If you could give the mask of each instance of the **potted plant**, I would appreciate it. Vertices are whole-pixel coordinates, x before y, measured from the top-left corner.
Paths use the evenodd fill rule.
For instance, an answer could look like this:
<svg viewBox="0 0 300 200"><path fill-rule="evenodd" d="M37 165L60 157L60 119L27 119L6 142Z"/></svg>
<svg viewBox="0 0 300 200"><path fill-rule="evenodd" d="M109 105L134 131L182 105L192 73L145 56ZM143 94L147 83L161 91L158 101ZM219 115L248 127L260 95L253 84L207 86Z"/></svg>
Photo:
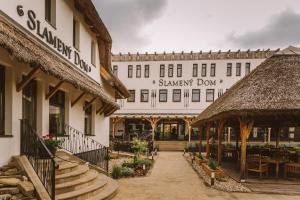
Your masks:
<svg viewBox="0 0 300 200"><path fill-rule="evenodd" d="M60 144L61 146L62 142L62 141L54 139L52 134L48 134L45 136L43 136L43 140L46 146L50 151L54 156L56 152L56 151Z"/></svg>
<svg viewBox="0 0 300 200"><path fill-rule="evenodd" d="M224 177L224 173L223 170L218 167L217 168L217 164L214 160L210 159L207 164L202 164L204 170L209 177L211 177L213 172L214 174L215 172L215 177L217 178L221 178Z"/></svg>

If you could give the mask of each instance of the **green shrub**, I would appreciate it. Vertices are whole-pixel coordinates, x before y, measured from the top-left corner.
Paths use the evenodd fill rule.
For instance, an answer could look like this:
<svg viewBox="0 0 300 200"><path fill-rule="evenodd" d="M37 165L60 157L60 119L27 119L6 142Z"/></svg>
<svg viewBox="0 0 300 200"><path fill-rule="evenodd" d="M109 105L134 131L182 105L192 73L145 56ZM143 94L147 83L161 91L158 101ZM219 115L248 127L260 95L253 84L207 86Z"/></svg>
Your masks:
<svg viewBox="0 0 300 200"><path fill-rule="evenodd" d="M202 154L200 152L198 155L198 159L201 160L203 160Z"/></svg>
<svg viewBox="0 0 300 200"><path fill-rule="evenodd" d="M120 177L121 177L122 173L121 174L122 168L120 165L113 165L112 170L112 175L111 173L112 177L112 178L117 179Z"/></svg>
<svg viewBox="0 0 300 200"><path fill-rule="evenodd" d="M134 170L132 168L126 167L122 167L121 170L121 176L128 177L129 176L133 176L134 174Z"/></svg>
<svg viewBox="0 0 300 200"><path fill-rule="evenodd" d="M148 142L146 141L142 141L136 138L134 138L132 144L132 148L134 151L134 153L138 160L138 157L139 159L141 155L146 153L148 149Z"/></svg>
<svg viewBox="0 0 300 200"><path fill-rule="evenodd" d="M215 170L217 169L217 165L215 161L211 159L208 161L208 165L210 169Z"/></svg>
<svg viewBox="0 0 300 200"><path fill-rule="evenodd" d="M142 167L144 164L146 167L150 167L153 163L153 161L148 159L138 159L135 163L136 166L138 167Z"/></svg>
<svg viewBox="0 0 300 200"><path fill-rule="evenodd" d="M300 146L296 146L295 148L294 146L294 150L297 152L295 153L300 153Z"/></svg>
<svg viewBox="0 0 300 200"><path fill-rule="evenodd" d="M126 162L126 161L122 163L122 167L125 167L134 168L134 164L135 165L133 161Z"/></svg>

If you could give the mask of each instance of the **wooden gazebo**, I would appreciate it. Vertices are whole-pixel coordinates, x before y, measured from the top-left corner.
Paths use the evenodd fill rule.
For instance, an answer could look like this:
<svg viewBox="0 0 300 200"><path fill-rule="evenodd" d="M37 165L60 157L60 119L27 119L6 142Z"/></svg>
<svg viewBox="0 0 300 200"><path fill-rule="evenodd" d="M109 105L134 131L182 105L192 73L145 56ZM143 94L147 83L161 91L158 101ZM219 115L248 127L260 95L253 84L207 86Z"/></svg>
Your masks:
<svg viewBox="0 0 300 200"><path fill-rule="evenodd" d="M245 179L247 142L251 130L253 126L262 127L271 127L272 133L277 136L277 146L279 142L279 128L285 126L300 126L300 48L290 47L278 52L266 60L255 69L248 75L231 87L223 96L219 98L200 114L192 124L193 127L198 127L200 131L206 130L207 134L207 142L206 151L208 156L210 151L209 142L210 127L216 127L218 138L218 151L217 156L219 165L221 161L222 149L222 134L225 126L231 127L240 133L241 143L241 161L240 165L241 179Z"/></svg>

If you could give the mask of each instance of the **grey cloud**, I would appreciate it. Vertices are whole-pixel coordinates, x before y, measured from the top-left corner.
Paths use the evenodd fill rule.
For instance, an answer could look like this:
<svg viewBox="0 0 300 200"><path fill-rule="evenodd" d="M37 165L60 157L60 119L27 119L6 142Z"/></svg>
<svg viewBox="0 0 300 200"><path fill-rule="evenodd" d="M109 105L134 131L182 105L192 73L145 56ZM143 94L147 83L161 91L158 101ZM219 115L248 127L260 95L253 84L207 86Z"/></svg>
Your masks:
<svg viewBox="0 0 300 200"><path fill-rule="evenodd" d="M289 45L300 45L300 14L296 13L292 9L287 9L272 17L269 23L262 28L258 30L253 31L249 31L241 35L237 35L233 33L226 38L234 44L239 47L246 48L269 48L285 47Z"/></svg>
<svg viewBox="0 0 300 200"><path fill-rule="evenodd" d="M148 38L146 34L142 34L143 28L145 26L161 16L162 12L166 7L167 3L167 0L93 0L93 2L99 13L99 14L106 25L112 37L113 41L113 51L116 52L120 51L122 52L135 51L142 47L150 42L150 38Z"/></svg>

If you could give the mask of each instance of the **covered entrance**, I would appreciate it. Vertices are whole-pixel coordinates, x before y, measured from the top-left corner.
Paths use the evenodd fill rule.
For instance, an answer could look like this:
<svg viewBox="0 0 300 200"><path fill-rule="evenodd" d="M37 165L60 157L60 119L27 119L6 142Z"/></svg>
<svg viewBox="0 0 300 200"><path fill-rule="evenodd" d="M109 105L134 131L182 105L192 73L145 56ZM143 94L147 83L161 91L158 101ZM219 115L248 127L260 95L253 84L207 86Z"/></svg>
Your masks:
<svg viewBox="0 0 300 200"><path fill-rule="evenodd" d="M184 134L187 132L185 130L186 128L184 120L180 119L170 119L172 120L165 119L161 119L157 124L157 126L155 132L155 137L154 135L155 140L184 140L188 139L188 135Z"/></svg>

